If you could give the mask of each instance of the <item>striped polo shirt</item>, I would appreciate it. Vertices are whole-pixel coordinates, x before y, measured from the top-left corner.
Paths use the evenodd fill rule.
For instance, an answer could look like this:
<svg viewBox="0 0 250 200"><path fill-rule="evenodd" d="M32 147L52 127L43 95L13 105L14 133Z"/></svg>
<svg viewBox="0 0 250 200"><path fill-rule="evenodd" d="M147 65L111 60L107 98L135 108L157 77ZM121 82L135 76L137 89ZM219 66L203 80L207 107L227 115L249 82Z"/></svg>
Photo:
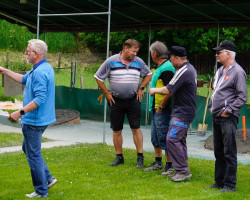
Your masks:
<svg viewBox="0 0 250 200"><path fill-rule="evenodd" d="M140 78L152 74L152 73L149 68L144 62L142 59L136 56L134 58L127 67L121 60L120 54L117 54L110 57L103 63L94 76L97 80L103 81L107 78L109 78L109 86L111 91L116 98L123 99L129 99L136 95L140 84Z"/></svg>

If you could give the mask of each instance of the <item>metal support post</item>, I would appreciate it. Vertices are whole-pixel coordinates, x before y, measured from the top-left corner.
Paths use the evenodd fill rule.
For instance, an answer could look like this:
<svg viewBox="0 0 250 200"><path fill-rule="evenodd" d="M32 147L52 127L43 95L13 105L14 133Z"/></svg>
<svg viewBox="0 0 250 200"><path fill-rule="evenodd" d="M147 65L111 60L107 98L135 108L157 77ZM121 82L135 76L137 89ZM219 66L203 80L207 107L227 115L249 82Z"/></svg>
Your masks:
<svg viewBox="0 0 250 200"><path fill-rule="evenodd" d="M107 38L107 51L106 58L110 57L109 56L109 48L110 40L109 42L110 38L110 28L111 12L111 0L109 0L109 4L108 17L108 23ZM104 120L103 135L103 143L105 143L106 127L106 121L107 105L107 101L105 97L104 106ZM107 86L108 85L107 83L107 78L105 81L105 85L108 90Z"/></svg>

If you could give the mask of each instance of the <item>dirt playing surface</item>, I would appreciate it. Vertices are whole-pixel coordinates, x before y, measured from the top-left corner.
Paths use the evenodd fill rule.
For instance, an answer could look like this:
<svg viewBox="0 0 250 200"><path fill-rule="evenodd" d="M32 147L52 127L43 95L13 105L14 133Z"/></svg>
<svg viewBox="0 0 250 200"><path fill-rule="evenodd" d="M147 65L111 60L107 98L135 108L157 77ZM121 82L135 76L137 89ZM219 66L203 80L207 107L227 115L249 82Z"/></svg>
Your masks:
<svg viewBox="0 0 250 200"><path fill-rule="evenodd" d="M246 129L246 141L243 141L243 131L242 129L237 131L236 141L237 147L237 152L240 153L249 153L250 155L250 129ZM214 149L213 144L213 135L212 135L210 136L206 139L206 140L204 145L206 149L212 150Z"/></svg>

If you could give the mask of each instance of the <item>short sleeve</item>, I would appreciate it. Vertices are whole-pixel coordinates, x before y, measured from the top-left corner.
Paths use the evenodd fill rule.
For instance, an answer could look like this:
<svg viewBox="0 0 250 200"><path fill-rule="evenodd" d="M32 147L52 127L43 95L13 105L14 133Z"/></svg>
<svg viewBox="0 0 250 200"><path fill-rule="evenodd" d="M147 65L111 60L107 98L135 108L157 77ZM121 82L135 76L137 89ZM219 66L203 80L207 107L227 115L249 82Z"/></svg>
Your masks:
<svg viewBox="0 0 250 200"><path fill-rule="evenodd" d="M104 81L108 76L109 78L110 72L109 59L107 59L100 67L97 71L95 75L94 76L95 78L101 81Z"/></svg>

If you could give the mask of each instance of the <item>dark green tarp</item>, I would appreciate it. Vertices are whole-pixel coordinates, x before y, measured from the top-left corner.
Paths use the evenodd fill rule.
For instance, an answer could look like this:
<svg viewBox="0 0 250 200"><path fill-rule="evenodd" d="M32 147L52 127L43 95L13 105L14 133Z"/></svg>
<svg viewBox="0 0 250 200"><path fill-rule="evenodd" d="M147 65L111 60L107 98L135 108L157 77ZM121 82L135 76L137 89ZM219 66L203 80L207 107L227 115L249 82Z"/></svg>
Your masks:
<svg viewBox="0 0 250 200"><path fill-rule="evenodd" d="M56 109L70 109L79 111L81 119L85 119L98 120L102 121L104 118L104 102L105 98L100 90L92 89L85 89L71 88L63 86L56 86ZM198 124L202 122L203 118L206 99L205 97L197 96L197 113L195 118L192 124L192 129L195 130L198 128ZM241 129L242 127L242 116L244 115L246 119L246 128L250 130L250 105L245 105L241 110L241 116L239 122L238 128ZM142 104L141 121L141 125L145 125L146 102L144 97ZM209 110L207 110L205 123L208 124L208 130L211 130L212 126L212 118ZM109 121L109 110L107 105L107 121ZM148 124L150 124L151 119L149 115ZM127 123L127 118L124 122Z"/></svg>

